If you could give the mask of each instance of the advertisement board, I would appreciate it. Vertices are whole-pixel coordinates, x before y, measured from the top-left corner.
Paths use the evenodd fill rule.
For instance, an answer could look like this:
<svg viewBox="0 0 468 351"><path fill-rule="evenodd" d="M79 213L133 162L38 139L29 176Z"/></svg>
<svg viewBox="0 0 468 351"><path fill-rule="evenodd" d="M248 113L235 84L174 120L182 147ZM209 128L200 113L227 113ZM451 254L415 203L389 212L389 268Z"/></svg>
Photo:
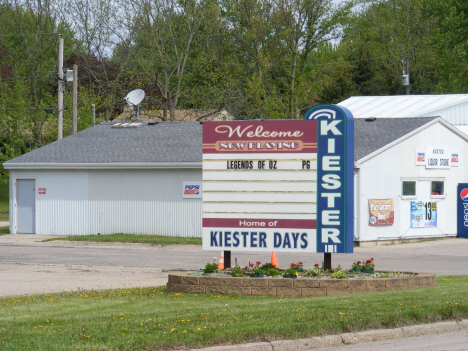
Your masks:
<svg viewBox="0 0 468 351"><path fill-rule="evenodd" d="M183 182L182 197L185 198L202 198L201 183L199 182Z"/></svg>
<svg viewBox="0 0 468 351"><path fill-rule="evenodd" d="M457 187L458 200L457 205L457 233L458 237L468 238L468 183L459 183Z"/></svg>
<svg viewBox="0 0 468 351"><path fill-rule="evenodd" d="M369 225L373 226L386 225L392 225L394 222L394 212L393 199L368 199L369 207Z"/></svg>
<svg viewBox="0 0 468 351"><path fill-rule="evenodd" d="M418 228L437 227L437 201L411 201L411 228Z"/></svg>
<svg viewBox="0 0 468 351"><path fill-rule="evenodd" d="M353 208L352 190L353 178L353 160L349 166L349 157L353 158L353 148L347 153L346 148L349 141L347 126L347 117L339 107L327 105L327 112L332 108L335 114L335 120L324 115L319 119L314 119L315 108L305 115L313 117L309 120L224 121L223 122L203 122L203 250L300 252L353 252L352 216ZM345 220L351 216L351 228ZM351 174L349 185L347 178Z"/></svg>
<svg viewBox="0 0 468 351"><path fill-rule="evenodd" d="M451 167L459 167L459 152L456 150L450 150L446 148L438 147L429 147L427 148L420 148L416 149L416 166L425 166L426 168L430 168L447 169ZM428 155L428 157L425 156Z"/></svg>

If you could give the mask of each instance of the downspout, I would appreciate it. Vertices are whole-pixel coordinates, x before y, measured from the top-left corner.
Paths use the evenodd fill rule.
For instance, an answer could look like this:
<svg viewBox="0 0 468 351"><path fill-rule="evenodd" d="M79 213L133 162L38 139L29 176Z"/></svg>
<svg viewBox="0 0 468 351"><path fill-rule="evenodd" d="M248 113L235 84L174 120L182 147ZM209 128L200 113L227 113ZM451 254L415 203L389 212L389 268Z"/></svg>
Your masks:
<svg viewBox="0 0 468 351"><path fill-rule="evenodd" d="M358 168L355 168L354 171L354 241L360 243L359 226L358 222L359 218L359 181Z"/></svg>

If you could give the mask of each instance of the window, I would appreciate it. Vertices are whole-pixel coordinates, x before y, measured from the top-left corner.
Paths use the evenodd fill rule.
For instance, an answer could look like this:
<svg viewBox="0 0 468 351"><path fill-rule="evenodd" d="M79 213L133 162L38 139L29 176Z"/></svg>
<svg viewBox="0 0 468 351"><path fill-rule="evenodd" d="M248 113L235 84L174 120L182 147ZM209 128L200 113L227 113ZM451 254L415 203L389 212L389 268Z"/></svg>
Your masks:
<svg viewBox="0 0 468 351"><path fill-rule="evenodd" d="M445 192L444 181L432 181L431 184L431 196L445 196Z"/></svg>
<svg viewBox="0 0 468 351"><path fill-rule="evenodd" d="M402 196L413 197L417 196L416 195L416 181L403 181L402 184Z"/></svg>

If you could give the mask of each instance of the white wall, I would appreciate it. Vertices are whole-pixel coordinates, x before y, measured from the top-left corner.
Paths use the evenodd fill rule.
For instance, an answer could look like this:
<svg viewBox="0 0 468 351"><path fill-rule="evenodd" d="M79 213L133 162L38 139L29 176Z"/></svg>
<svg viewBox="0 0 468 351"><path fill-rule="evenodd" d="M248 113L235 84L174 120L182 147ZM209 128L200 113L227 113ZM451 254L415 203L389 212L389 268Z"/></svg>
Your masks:
<svg viewBox="0 0 468 351"><path fill-rule="evenodd" d="M360 241L384 240L389 239L423 237L433 237L457 234L456 208L457 204L457 184L468 181L466 166L468 162L468 143L463 139L441 124L437 123L418 133L363 163L358 171L358 186L360 191L356 192L358 213L356 230ZM435 147L449 148L453 151L458 150L460 154L459 166L448 169L427 169L423 166L416 166L415 161L416 148ZM411 201L433 201L437 201L437 228L410 228L411 213L410 209ZM386 199L394 199L395 220L392 226L368 226L369 220L368 199ZM402 180L417 180L417 197L410 199L402 199L401 192ZM430 180L444 180L446 197L438 199L431 198L430 185Z"/></svg>
<svg viewBox="0 0 468 351"><path fill-rule="evenodd" d="M36 179L36 234L74 235L124 233L135 234L153 234L188 237L195 236L201 237L201 199L182 199L182 182L187 181L201 182L201 169L170 170L153 170L62 170L58 171L46 170L10 171L10 231L16 234L16 179ZM37 188L46 188L46 195L38 194Z"/></svg>

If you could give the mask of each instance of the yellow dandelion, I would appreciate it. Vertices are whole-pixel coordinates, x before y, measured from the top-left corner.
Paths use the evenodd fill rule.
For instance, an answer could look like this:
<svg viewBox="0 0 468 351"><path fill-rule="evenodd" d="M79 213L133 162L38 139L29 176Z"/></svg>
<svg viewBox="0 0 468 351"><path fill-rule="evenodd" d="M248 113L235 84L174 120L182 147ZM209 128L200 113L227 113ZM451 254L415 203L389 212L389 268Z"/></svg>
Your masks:
<svg viewBox="0 0 468 351"><path fill-rule="evenodd" d="M175 329L173 328L169 331L174 332Z"/></svg>
<svg viewBox="0 0 468 351"><path fill-rule="evenodd" d="M197 328L197 331L200 331L201 329L202 328Z"/></svg>
<svg viewBox="0 0 468 351"><path fill-rule="evenodd" d="M187 333L186 330L183 330L183 333Z"/></svg>

